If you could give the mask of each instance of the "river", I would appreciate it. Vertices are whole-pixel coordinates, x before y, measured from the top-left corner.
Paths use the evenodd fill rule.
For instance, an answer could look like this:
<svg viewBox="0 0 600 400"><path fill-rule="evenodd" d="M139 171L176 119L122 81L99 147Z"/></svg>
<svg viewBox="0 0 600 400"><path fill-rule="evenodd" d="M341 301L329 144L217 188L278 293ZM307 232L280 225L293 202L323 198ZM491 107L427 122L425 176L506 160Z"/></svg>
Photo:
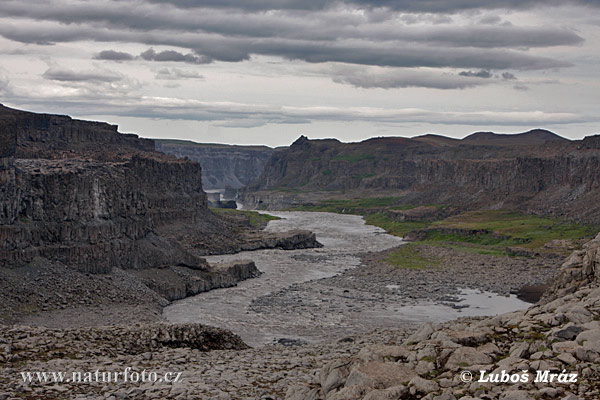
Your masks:
<svg viewBox="0 0 600 400"><path fill-rule="evenodd" d="M263 273L260 277L240 282L236 287L214 290L175 302L164 309L163 316L172 323L195 322L229 329L238 334L251 346L268 344L282 338L313 342L337 336L343 336L376 328L400 328L428 321L444 321L467 315L490 315L525 308L530 305L511 296L505 297L474 290L465 290L462 304L471 306L460 310L425 301L419 304L406 304L401 295L382 298L378 293L357 293L341 288L323 285L323 279L360 265L359 253L381 251L403 244L402 240L377 227L366 225L361 216L310 212L268 212L283 219L268 222L267 231L285 231L293 229L307 229L314 232L324 248L295 250L261 250L228 255L206 257L210 264L250 258ZM277 300L271 300L273 293L278 293Z"/></svg>

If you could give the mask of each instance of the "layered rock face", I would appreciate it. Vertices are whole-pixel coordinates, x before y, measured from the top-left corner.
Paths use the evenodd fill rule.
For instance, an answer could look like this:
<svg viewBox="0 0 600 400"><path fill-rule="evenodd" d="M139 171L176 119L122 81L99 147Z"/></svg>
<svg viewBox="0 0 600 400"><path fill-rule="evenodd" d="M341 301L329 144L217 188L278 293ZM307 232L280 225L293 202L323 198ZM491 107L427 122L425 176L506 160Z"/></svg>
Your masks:
<svg viewBox="0 0 600 400"><path fill-rule="evenodd" d="M203 172L203 184L206 189L223 189L228 187L238 189L247 185L259 177L274 150L265 146L243 146L204 144L186 141L170 140L156 140L156 150L181 158L186 157L201 164Z"/></svg>
<svg viewBox="0 0 600 400"><path fill-rule="evenodd" d="M573 253L565 262L555 279L555 285L542 301L526 310L504 314L490 318L473 318L457 320L443 324L425 324L400 345L377 344L365 347L354 356L331 362L321 368L311 383L289 387L286 400L326 400L429 399L531 399L535 398L596 399L600 397L600 234L581 249Z"/></svg>
<svg viewBox="0 0 600 400"><path fill-rule="evenodd" d="M243 192L242 201L250 207L288 207L307 193L321 191L330 196L336 192L375 195L396 195L413 204L440 204L459 205L464 208L516 208L524 211L571 217L588 222L600 223L600 175L600 151L594 147L595 139L587 138L583 141L568 141L546 131L537 130L514 136L510 135L478 134L459 140L430 135L411 139L401 138L377 138L358 143L341 143L336 140L309 140L302 136L288 149L277 149L260 178Z"/></svg>
<svg viewBox="0 0 600 400"><path fill-rule="evenodd" d="M187 160L181 160L155 152L153 141L118 133L116 126L100 123L73 120L68 117L36 114L0 107L0 149L3 162L0 171L0 260L3 267L19 268L37 258L61 263L84 273L109 273L115 268L130 270L167 270L177 277L177 284L164 290L161 282L154 282L154 288L162 295L171 300L213 288L233 285L239 280L254 276L259 272L251 261L233 270L210 267L199 255L239 243L235 229L210 212L202 185L200 164ZM179 241L182 228L202 242L201 251L185 248Z"/></svg>

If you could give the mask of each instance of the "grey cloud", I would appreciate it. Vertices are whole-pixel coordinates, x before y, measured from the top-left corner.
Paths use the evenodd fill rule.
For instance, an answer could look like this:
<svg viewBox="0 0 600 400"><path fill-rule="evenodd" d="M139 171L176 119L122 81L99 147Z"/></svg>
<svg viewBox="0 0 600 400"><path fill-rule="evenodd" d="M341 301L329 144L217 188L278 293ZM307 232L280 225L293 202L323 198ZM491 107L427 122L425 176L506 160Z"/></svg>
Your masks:
<svg viewBox="0 0 600 400"><path fill-rule="evenodd" d="M447 16L436 16L417 14L402 14L397 17L405 23L398 23L395 18L370 18L369 14L361 16L348 10L332 10L304 15L285 12L278 14L256 13L250 14L235 10L198 9L187 11L154 5L123 7L116 10L102 5L76 5L56 2L50 10L46 7L32 7L28 4L7 0L0 3L0 11L8 16L25 17L41 21L53 21L66 24L94 24L96 38L106 34L102 28L130 30L137 32L148 32L146 41L151 44L151 38L165 35L159 31L212 34L235 39L252 38L266 39L273 38L296 40L335 41L345 39L367 40L376 42L393 40L463 47L500 47L511 48L542 47L579 44L584 40L574 32L564 29L536 27L474 26L434 26L439 23L447 23L453 21ZM62 41L60 36L50 39L39 36L31 41L52 43ZM408 27L404 24L426 22L434 27ZM13 32L10 37L16 40L26 41L25 37L19 38L19 32Z"/></svg>
<svg viewBox="0 0 600 400"><path fill-rule="evenodd" d="M151 61L168 62L182 62L196 64L205 64L210 63L214 60L212 58L202 55L198 56L190 53L186 54L183 54L173 50L168 50L162 51L157 53L154 49L150 48L139 55L142 59Z"/></svg>
<svg viewBox="0 0 600 400"><path fill-rule="evenodd" d="M480 19L479 22L481 24L498 24L502 21L500 16L496 15L489 15Z"/></svg>
<svg viewBox="0 0 600 400"><path fill-rule="evenodd" d="M594 0L505 0L500 2L493 0L428 0L424 1L406 0L320 0L313 1L293 0L260 0L256 1L238 0L204 0L200 1L192 0L150 0L151 2L160 3L168 2L178 7L191 8L202 6L206 7L233 8L254 11L289 9L304 10L316 10L328 8L341 4L355 6L366 9L383 7L406 12L450 13L482 8L489 9L525 9L538 6L546 6L570 4L594 6L600 5L600 1Z"/></svg>
<svg viewBox="0 0 600 400"><path fill-rule="evenodd" d="M158 70L156 76L157 79L169 80L190 79L204 79L204 77L199 73L195 71L191 71L183 70L175 68L163 68Z"/></svg>
<svg viewBox="0 0 600 400"><path fill-rule="evenodd" d="M134 56L128 53L112 50L104 50L94 56L93 58L99 60L122 61L134 60Z"/></svg>
<svg viewBox="0 0 600 400"><path fill-rule="evenodd" d="M119 81L123 79L123 76L115 72L106 70L74 71L67 68L59 67L51 67L42 75L45 79L66 82L104 82L109 83Z"/></svg>
<svg viewBox="0 0 600 400"><path fill-rule="evenodd" d="M415 70L379 70L375 71L358 68L344 67L335 67L329 72L333 77L334 82L342 84L348 84L356 87L365 88L382 88L386 89L399 88L417 87L439 89L465 89L489 83L478 79L472 79L472 77L466 77L449 74L442 74L435 72L427 72Z"/></svg>
<svg viewBox="0 0 600 400"><path fill-rule="evenodd" d="M493 76L492 75L489 70L482 70L478 71L462 71L458 74L461 76L466 77L487 78L491 78Z"/></svg>
<svg viewBox="0 0 600 400"><path fill-rule="evenodd" d="M517 78L514 74L507 72L505 72L501 75L503 79L508 80L516 80Z"/></svg>
<svg viewBox="0 0 600 400"><path fill-rule="evenodd" d="M251 103L213 102L175 98L118 96L111 97L109 101L97 102L102 93L80 92L76 95L69 94L61 96L42 97L33 91L22 98L10 98L11 103L38 104L45 109L59 107L64 112L83 115L119 115L133 117L201 121L217 121L229 126L260 126L256 124L290 124L317 121L358 121L396 124L401 123L461 124L486 126L495 125L522 125L563 124L590 121L589 117L564 112L516 111L441 111L410 108L340 107L330 107L308 106L301 107Z"/></svg>
<svg viewBox="0 0 600 400"><path fill-rule="evenodd" d="M0 34L10 39L26 42L33 42L42 37L55 41L93 40L107 42L115 41L167 45L194 49L196 54L184 54L173 51L160 52L148 51L143 53L146 59L159 60L187 61L197 63L207 62L211 59L231 62L249 59L250 54L268 55L301 60L313 63L338 62L356 64L401 67L448 67L459 68L531 70L557 68L571 66L570 62L510 50L440 47L390 41L378 42L359 40L342 40L323 43L307 40L294 40L275 38L256 39L239 37L226 37L196 33L153 33L111 30L98 30L88 27L72 25L34 26L23 24L1 24Z"/></svg>

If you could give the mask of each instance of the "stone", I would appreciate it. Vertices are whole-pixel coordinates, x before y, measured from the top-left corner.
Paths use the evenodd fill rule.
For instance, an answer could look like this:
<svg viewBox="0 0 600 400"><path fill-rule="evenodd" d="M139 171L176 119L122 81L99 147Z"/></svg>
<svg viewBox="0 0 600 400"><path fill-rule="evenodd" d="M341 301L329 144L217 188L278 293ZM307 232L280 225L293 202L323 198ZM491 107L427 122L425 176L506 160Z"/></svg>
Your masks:
<svg viewBox="0 0 600 400"><path fill-rule="evenodd" d="M557 356L557 359L569 365L573 365L577 364L577 360L569 353L562 353Z"/></svg>
<svg viewBox="0 0 600 400"><path fill-rule="evenodd" d="M577 335L575 342L576 342L584 346L597 352L600 352L600 329L593 329L584 331Z"/></svg>
<svg viewBox="0 0 600 400"><path fill-rule="evenodd" d="M320 375L320 382L324 393L326 394L330 391L344 385L348 376L349 372L349 367L348 369L349 362L337 361L332 361L324 366L321 370Z"/></svg>
<svg viewBox="0 0 600 400"><path fill-rule="evenodd" d="M309 387L304 385L293 385L288 388L286 395L285 400L315 400L319 399L319 393L318 389Z"/></svg>
<svg viewBox="0 0 600 400"><path fill-rule="evenodd" d="M530 393L525 390L511 390L506 392L500 396L500 400L532 400L532 395L531 397Z"/></svg>
<svg viewBox="0 0 600 400"><path fill-rule="evenodd" d="M439 389L439 385L437 382L419 377L414 377L409 383L409 388L414 388L417 393L426 394L438 391Z"/></svg>
<svg viewBox="0 0 600 400"><path fill-rule="evenodd" d="M396 363L370 362L360 364L352 369L345 383L346 387L355 385L360 386L371 387L376 389L380 389L395 385L399 383L408 382L417 375L414 370L406 366Z"/></svg>
<svg viewBox="0 0 600 400"><path fill-rule="evenodd" d="M569 326L559 330L552 335L556 337L564 340L571 341L575 339L579 333L581 333L583 329L581 327L573 325Z"/></svg>
<svg viewBox="0 0 600 400"><path fill-rule="evenodd" d="M401 398L408 393L408 388L402 385L394 386L385 389L379 389L371 391L361 400L396 400Z"/></svg>
<svg viewBox="0 0 600 400"><path fill-rule="evenodd" d="M463 369L466 367L474 365L483 365L492 363L492 358L488 355L474 348L468 347L462 347L455 350L450 357L446 363L446 368L453 370Z"/></svg>

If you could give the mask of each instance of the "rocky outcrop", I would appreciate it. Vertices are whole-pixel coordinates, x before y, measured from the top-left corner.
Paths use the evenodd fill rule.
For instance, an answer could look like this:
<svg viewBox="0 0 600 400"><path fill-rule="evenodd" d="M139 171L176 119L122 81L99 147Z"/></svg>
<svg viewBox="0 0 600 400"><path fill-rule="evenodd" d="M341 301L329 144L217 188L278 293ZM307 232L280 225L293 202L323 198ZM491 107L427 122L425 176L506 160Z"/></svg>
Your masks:
<svg viewBox="0 0 600 400"><path fill-rule="evenodd" d="M181 158L186 157L201 164L203 175L203 184L206 189L220 189L229 188L238 189L247 185L259 177L272 154L273 149L265 146L243 146L208 144L197 143L189 141L173 140L156 140L156 150Z"/></svg>
<svg viewBox="0 0 600 400"><path fill-rule="evenodd" d="M226 264L211 265L201 269L176 266L165 268L154 268L132 271L133 275L137 276L145 285L154 290L168 300L177 300L210 290L235 286L239 282L243 280L259 276L261 273L256 266L253 261L239 261Z"/></svg>
<svg viewBox="0 0 600 400"><path fill-rule="evenodd" d="M81 159L59 160L16 160L12 174L13 192L6 197L0 229L0 258L9 266L23 265L38 256L71 265L83 271L105 273L116 267L137 269L170 265L204 265L203 261L182 251L173 241L155 234L155 228L181 219L195 221L210 217L199 177L199 166L195 163L173 160L160 160L149 157L135 156L128 161L102 162Z"/></svg>
<svg viewBox="0 0 600 400"><path fill-rule="evenodd" d="M319 248L324 245L317 241L315 233L305 230L292 230L294 231L281 232L262 233L258 235L254 235L250 234L246 236L246 240L240 248L241 251L250 251L260 249L274 249L291 250L296 249Z"/></svg>
<svg viewBox="0 0 600 400"><path fill-rule="evenodd" d="M529 399L533 398L596 399L600 393L600 235L586 244L583 250L577 251L565 261L555 280L555 285L542 301L526 310L485 318L468 318L441 324L425 324L404 341L402 345L372 345L365 347L354 356L324 365L311 383L289 387L286 399L342 399L346 400L403 399L423 398L428 399Z"/></svg>
<svg viewBox="0 0 600 400"><path fill-rule="evenodd" d="M400 201L415 205L440 204L457 206L462 209L505 208L575 219L589 223L600 223L600 179L597 172L600 168L600 151L595 149L591 138L582 142L570 141L543 132L534 131L519 135L512 146L508 134L497 139L493 134L480 134L464 140L442 141L437 138L376 138L357 143L342 143L336 140L309 140L302 136L288 148L276 150L260 178L241 192L241 200L244 206L277 209L317 200L317 196L330 197L338 193L358 197L379 195L400 197Z"/></svg>

